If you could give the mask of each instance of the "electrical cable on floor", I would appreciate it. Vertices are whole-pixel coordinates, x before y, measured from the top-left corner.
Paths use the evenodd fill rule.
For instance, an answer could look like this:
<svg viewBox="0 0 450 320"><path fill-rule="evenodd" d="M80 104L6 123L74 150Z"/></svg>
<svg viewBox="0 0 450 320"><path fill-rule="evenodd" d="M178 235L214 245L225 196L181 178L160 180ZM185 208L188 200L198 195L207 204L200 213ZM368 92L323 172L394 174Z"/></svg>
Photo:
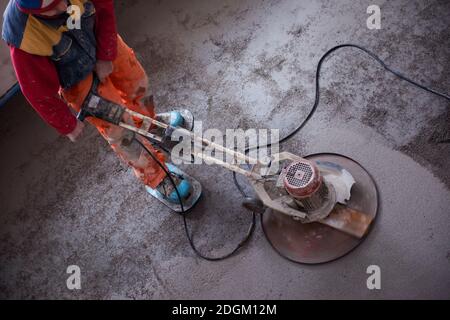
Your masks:
<svg viewBox="0 0 450 320"><path fill-rule="evenodd" d="M426 91L441 97L450 101L450 95L444 94L421 84L405 76L404 75L388 66L384 61L371 51L361 46L353 44L341 44L343 45L338 45L328 50L320 59L316 69L315 80L315 98L313 106L304 121L292 131L277 142L280 145L292 138L295 135L306 125L315 113L320 101L320 73L323 63L328 56L335 51L342 48L356 48L366 53L380 64L385 69L401 79L410 83ZM243 196L246 197L246 195L242 188L238 183L235 172L233 172L233 179L236 186ZM249 148L245 149L245 153L253 149L268 148L274 143L269 143L269 144L258 146L254 148Z"/></svg>
<svg viewBox="0 0 450 320"><path fill-rule="evenodd" d="M210 261L218 261L226 259L230 257L236 253L249 239L253 233L256 222L256 215L257 214L253 213L252 218L252 222L248 230L246 235L232 251L225 255L218 257L209 257L201 253L197 248L194 243L191 235L189 231L186 218L186 214L181 199L182 199L177 188L175 183L170 173L166 167L156 158L141 141L135 137L134 139L152 158L163 170L173 186L180 202L184 227L190 245L196 254L203 259Z"/></svg>
<svg viewBox="0 0 450 320"><path fill-rule="evenodd" d="M358 49L366 53L375 60L386 70L390 72L399 78L412 84L426 91L441 97L450 101L450 96L446 94L437 91L421 84L405 76L399 72L387 66L385 62L371 51L361 46L353 44L342 44L329 49L321 58L316 69L315 82L315 100L313 106L307 116L299 126L277 142L280 145L292 138L295 135L308 123L316 111L320 98L320 71L323 63L330 54L339 49L348 47ZM254 211L252 214L252 221L246 235L233 250L223 256L215 257L210 257L206 256L199 251L195 245L187 225L186 214L182 203L182 199L179 193L176 185L170 173L166 168L148 149L142 142L135 138L135 139L141 146L157 163L164 171L169 178L175 190L180 203L185 231L190 245L195 253L201 258L210 261L219 261L230 257L236 253L239 249L243 247L250 238L255 228L256 220L256 215ZM233 181L240 193L245 197L247 196L244 190L237 180L236 176L236 172L233 172ZM273 143L268 144L256 147L257 149L270 147ZM246 153L253 148L248 148L244 151ZM261 220L263 215L261 213Z"/></svg>

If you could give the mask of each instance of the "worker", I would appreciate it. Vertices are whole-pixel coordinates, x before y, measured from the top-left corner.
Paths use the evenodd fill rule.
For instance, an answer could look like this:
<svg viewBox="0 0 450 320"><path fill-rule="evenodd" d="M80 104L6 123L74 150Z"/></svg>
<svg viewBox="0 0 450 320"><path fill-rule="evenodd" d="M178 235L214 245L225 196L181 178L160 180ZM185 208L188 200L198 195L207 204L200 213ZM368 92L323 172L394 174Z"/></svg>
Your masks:
<svg viewBox="0 0 450 320"><path fill-rule="evenodd" d="M61 134L76 143L83 131L84 124L75 117L69 106L77 113L80 109L92 86L94 79L99 79L98 93L104 98L119 104L131 110L176 126L182 126L184 119L178 111L156 115L152 97L148 95L148 78L132 49L128 47L117 33L113 0L10 0L4 14L2 37L9 45L11 58L22 92L31 105L44 120ZM132 167L137 177L144 183L148 190L157 191L172 202L180 201L172 184L164 170L149 154L145 152L140 144L136 145L134 133L92 117L89 122L94 125L121 159ZM171 164L166 164L164 154L153 147L147 140L139 138L146 148L172 173L178 170ZM172 177L182 198L188 197L190 184L182 175L173 173ZM137 126L141 125L137 119L127 119Z"/></svg>

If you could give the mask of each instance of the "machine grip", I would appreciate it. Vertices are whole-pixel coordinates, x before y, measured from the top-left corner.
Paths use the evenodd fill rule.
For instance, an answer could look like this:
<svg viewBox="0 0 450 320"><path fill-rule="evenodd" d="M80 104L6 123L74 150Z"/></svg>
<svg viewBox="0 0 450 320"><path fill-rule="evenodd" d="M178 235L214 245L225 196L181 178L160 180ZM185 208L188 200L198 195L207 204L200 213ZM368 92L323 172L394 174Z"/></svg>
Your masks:
<svg viewBox="0 0 450 320"><path fill-rule="evenodd" d="M86 120L87 114L87 113L85 109L83 107L78 113L76 117L79 121L84 122L85 118Z"/></svg>
<svg viewBox="0 0 450 320"><path fill-rule="evenodd" d="M115 125L119 125L122 120L122 117L125 111L124 107L118 104L108 100L98 95L91 92L83 104L81 109L77 116L77 120L84 121L86 117L94 117Z"/></svg>

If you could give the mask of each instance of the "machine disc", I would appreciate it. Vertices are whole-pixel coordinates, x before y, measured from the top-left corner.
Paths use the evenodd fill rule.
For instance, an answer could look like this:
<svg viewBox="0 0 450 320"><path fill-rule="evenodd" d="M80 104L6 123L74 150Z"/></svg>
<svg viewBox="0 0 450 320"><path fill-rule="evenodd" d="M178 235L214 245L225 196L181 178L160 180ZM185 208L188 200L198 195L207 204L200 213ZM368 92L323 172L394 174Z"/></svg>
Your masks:
<svg viewBox="0 0 450 320"><path fill-rule="evenodd" d="M347 254L360 244L365 238L357 238L325 225L317 222L307 224L303 224L289 216L269 209L265 214L261 215L261 220L264 233L269 242L278 253L284 257L295 262L307 264L317 264L329 262L339 258ZM356 182L352 188L351 197L347 204L347 207L360 211L368 215L374 219L376 217L378 208L378 193L376 185L373 179L370 175L363 167L353 160L342 155L326 153L309 155L304 158L314 161L330 162L338 164L347 170L354 178Z"/></svg>

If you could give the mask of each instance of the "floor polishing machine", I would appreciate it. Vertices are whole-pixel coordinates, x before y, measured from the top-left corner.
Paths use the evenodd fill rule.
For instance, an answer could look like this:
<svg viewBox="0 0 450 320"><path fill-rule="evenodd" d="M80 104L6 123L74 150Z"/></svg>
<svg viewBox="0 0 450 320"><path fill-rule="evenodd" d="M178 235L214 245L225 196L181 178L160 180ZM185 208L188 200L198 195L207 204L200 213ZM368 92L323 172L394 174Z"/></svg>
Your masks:
<svg viewBox="0 0 450 320"><path fill-rule="evenodd" d="M222 146L197 135L192 130L193 116L187 111L181 111L186 121L184 127L174 127L169 124L146 116L123 107L100 96L95 89L91 90L77 117L82 121L87 117L94 117L134 132L139 136L147 138L156 146L166 147L174 132L200 145L201 149L193 148L191 156L206 160L202 163L211 163L245 176L253 188L255 196L244 200L243 206L253 212L264 214L263 229L269 241L278 252L292 260L303 263L321 263L333 260L347 253L359 244L368 232L377 213L378 193L373 179L359 164L348 158L335 154L322 154L306 158L287 152L272 154L269 161L262 162L243 153ZM191 194L180 203L176 204L168 202L156 194L152 194L173 210L184 214L197 202L201 193L201 184L183 171L178 173L188 180L192 187ZM237 163L253 164L245 166L229 163L204 154L204 148L214 149L235 159ZM126 120L130 118L142 120L139 128ZM158 128L159 135L149 128Z"/></svg>
<svg viewBox="0 0 450 320"><path fill-rule="evenodd" d="M95 90L91 90L78 116L80 120L90 117L95 117L134 132L137 136L146 138L164 150L174 131L202 147L190 150L192 157L203 159L203 163L218 165L237 174L245 176L255 192L253 197L247 197L235 179L235 182L242 194L246 196L242 205L253 213L253 223L247 236L232 252L222 257L206 257L197 250L188 231L185 214L199 199L201 192L201 184L182 171L178 173L188 179L192 187L189 196L177 205L163 201L156 193L155 197L174 210L182 213L186 233L192 248L200 257L212 261L222 260L234 254L250 236L255 222L255 215L260 214L264 234L275 250L286 258L299 263L316 264L332 261L348 253L364 240L374 222L378 211L379 197L377 188L373 178L359 163L347 157L336 154L319 154L303 157L287 152L271 154L269 161L261 162L245 153L223 147L192 132L193 116L187 111L180 111L185 119L183 127L175 127L166 122L159 121L132 111L99 96ZM341 44L330 49L320 58L316 71L315 87L316 91L314 105L305 120L293 131L277 142L281 144L293 136L304 127L316 110L319 103L320 91L319 81L321 68L326 58L338 49L351 48L361 50L376 61L386 70L402 80L428 92L450 101L450 96L427 87L407 77L390 67L376 55L364 47L353 44ZM226 154L241 163L252 164L247 166L238 165L205 155L204 148ZM142 120L142 125L138 128L126 121L130 116ZM155 134L150 128L159 128L159 134ZM172 183L181 201L180 195L173 180ZM140 141L136 140L141 146L146 148Z"/></svg>

